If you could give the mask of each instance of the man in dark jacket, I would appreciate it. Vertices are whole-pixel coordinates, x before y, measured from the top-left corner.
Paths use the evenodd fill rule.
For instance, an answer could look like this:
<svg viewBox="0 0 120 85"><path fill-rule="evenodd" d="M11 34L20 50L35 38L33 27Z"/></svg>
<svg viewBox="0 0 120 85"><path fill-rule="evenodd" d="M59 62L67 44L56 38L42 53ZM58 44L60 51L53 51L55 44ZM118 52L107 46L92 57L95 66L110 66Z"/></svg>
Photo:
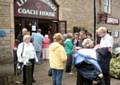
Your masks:
<svg viewBox="0 0 120 85"><path fill-rule="evenodd" d="M23 36L27 34L28 31L27 28L23 28L22 31L22 33L18 34L17 39L18 43L22 42L23 40Z"/></svg>

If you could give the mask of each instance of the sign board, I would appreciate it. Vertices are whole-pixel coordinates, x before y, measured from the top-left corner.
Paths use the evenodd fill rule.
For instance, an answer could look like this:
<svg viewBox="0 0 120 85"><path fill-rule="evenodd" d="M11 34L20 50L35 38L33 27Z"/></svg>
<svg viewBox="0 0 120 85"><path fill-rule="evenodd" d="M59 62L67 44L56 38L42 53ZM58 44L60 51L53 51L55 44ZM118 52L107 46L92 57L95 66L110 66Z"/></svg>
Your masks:
<svg viewBox="0 0 120 85"><path fill-rule="evenodd" d="M32 25L32 31L36 31L36 25Z"/></svg>
<svg viewBox="0 0 120 85"><path fill-rule="evenodd" d="M20 17L30 17L34 18L49 19L58 19L58 5L53 2L53 0L15 0L14 5L15 16Z"/></svg>
<svg viewBox="0 0 120 85"><path fill-rule="evenodd" d="M111 17L108 17L106 23L109 24L118 25L119 23L119 19Z"/></svg>

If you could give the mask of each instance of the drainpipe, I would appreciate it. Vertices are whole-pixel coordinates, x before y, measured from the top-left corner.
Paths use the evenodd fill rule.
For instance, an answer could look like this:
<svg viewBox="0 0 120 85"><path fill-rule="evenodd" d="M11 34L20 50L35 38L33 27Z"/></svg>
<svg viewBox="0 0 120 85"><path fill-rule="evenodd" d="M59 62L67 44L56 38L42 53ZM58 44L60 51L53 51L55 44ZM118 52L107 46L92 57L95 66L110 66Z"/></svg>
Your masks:
<svg viewBox="0 0 120 85"><path fill-rule="evenodd" d="M94 44L95 46L96 38L96 0L94 0Z"/></svg>

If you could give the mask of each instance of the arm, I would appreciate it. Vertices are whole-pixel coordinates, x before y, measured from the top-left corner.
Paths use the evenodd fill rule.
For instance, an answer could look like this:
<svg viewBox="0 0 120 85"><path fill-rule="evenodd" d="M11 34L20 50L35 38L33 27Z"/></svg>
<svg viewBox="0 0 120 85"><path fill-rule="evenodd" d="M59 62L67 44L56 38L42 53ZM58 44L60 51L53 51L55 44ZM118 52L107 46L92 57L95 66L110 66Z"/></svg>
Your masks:
<svg viewBox="0 0 120 85"><path fill-rule="evenodd" d="M64 47L62 46L63 47L59 48L59 50L60 48L59 53L61 57L61 59L64 63L65 61L66 63L67 57Z"/></svg>
<svg viewBox="0 0 120 85"><path fill-rule="evenodd" d="M37 57L36 52L32 43L30 44L32 44L32 48L33 48L35 61L38 62L38 58Z"/></svg>
<svg viewBox="0 0 120 85"><path fill-rule="evenodd" d="M23 48L23 43L20 43L18 46L17 52L18 62L23 62L23 59L21 55Z"/></svg>

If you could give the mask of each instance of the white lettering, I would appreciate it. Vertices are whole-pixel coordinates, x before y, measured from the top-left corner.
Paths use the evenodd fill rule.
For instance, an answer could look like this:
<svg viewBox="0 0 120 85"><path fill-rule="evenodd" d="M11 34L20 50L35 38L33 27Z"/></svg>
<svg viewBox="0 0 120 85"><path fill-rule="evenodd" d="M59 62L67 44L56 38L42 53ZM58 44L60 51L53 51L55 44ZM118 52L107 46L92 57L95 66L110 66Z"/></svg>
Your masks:
<svg viewBox="0 0 120 85"><path fill-rule="evenodd" d="M37 12L39 11L38 10L28 9L23 8L19 8L18 11L19 14L26 14L31 15L42 16L46 16L55 17L55 12L42 11Z"/></svg>
<svg viewBox="0 0 120 85"><path fill-rule="evenodd" d="M49 6L55 11L57 10L56 6L53 4L52 3L50 0L40 0Z"/></svg>
<svg viewBox="0 0 120 85"><path fill-rule="evenodd" d="M38 15L38 10L32 10L26 9L22 8L24 9L20 8L18 10L19 15L20 14L27 14L34 15Z"/></svg>
<svg viewBox="0 0 120 85"><path fill-rule="evenodd" d="M48 16L55 17L55 12L51 12L43 11L39 11L39 15L44 16Z"/></svg>
<svg viewBox="0 0 120 85"><path fill-rule="evenodd" d="M19 14L21 14L21 8L19 8L18 11Z"/></svg>
<svg viewBox="0 0 120 85"><path fill-rule="evenodd" d="M21 0L16 2L19 7L20 7L25 4L28 0Z"/></svg>

